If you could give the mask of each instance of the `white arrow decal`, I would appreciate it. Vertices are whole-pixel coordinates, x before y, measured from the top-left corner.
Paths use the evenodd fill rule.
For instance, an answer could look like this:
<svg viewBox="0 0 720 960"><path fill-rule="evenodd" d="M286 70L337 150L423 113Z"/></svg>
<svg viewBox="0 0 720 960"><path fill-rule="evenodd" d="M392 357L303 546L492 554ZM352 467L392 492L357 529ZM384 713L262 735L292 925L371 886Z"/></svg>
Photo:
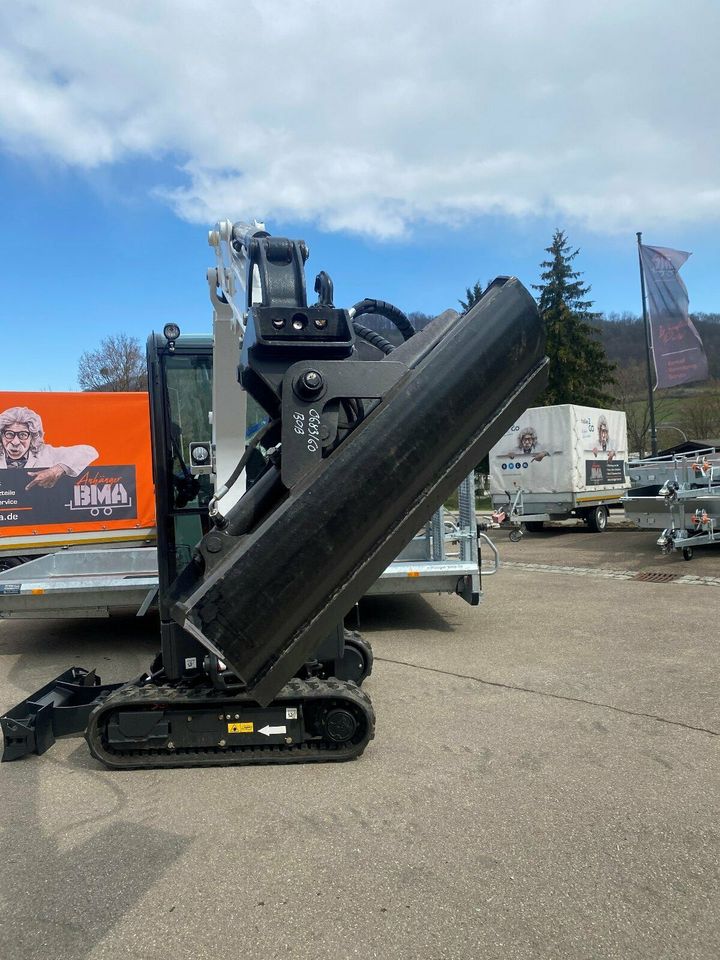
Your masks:
<svg viewBox="0 0 720 960"><path fill-rule="evenodd" d="M265 727L261 728L258 732L267 736L285 734L287 729L285 725L279 726L274 726L266 725Z"/></svg>

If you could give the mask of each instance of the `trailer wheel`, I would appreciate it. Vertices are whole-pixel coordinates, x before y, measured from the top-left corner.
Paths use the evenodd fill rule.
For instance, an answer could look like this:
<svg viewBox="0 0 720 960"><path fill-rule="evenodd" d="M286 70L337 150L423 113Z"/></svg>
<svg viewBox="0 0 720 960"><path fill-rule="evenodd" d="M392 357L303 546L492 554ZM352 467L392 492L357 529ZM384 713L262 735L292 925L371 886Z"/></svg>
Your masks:
<svg viewBox="0 0 720 960"><path fill-rule="evenodd" d="M530 532L541 532L544 528L544 521L525 521L525 528Z"/></svg>
<svg viewBox="0 0 720 960"><path fill-rule="evenodd" d="M589 509L586 515L586 522L590 531L595 532L604 532L607 526L608 520L608 511L605 506L600 505L596 507Z"/></svg>
<svg viewBox="0 0 720 960"><path fill-rule="evenodd" d="M523 535L522 530L518 528L513 528L509 534L509 540L512 542L519 542Z"/></svg>
<svg viewBox="0 0 720 960"><path fill-rule="evenodd" d="M684 547L682 550L682 555L684 560L689 561L693 558L693 547Z"/></svg>

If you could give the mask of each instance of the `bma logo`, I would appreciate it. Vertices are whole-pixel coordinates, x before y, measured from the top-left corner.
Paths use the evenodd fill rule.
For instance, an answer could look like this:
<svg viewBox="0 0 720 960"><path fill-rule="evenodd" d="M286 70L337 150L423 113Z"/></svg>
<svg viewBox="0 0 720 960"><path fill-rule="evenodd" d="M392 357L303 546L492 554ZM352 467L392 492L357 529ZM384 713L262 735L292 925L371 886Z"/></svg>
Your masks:
<svg viewBox="0 0 720 960"><path fill-rule="evenodd" d="M132 500L120 476L104 476L100 474L92 474L88 471L76 481L73 487L72 500L66 505L72 510L88 511L92 517L100 516L101 511L104 516L111 516L114 510L120 508L127 508L132 506Z"/></svg>

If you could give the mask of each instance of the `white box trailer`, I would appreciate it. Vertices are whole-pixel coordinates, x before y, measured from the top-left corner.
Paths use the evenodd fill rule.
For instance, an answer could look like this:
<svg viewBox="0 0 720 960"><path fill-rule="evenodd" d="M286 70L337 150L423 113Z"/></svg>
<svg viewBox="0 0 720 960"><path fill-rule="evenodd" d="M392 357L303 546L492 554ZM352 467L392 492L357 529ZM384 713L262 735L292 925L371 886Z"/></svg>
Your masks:
<svg viewBox="0 0 720 960"><path fill-rule="evenodd" d="M630 485L627 468L627 428L625 412L568 404L529 408L491 450L489 456L491 497L494 509L503 511L517 529L522 522L529 530L540 530L546 520L560 520L575 516L585 521L591 530L601 532L607 525L609 504L620 503Z"/></svg>

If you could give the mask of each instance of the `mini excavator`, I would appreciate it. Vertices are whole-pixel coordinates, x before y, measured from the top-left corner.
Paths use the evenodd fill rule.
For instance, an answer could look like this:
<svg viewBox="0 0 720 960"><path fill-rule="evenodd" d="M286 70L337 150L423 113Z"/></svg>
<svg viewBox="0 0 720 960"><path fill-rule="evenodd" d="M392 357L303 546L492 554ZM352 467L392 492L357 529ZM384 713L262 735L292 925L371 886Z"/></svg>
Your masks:
<svg viewBox="0 0 720 960"><path fill-rule="evenodd" d="M148 342L148 368L158 535L161 652L148 671L127 683L103 685L93 671L74 666L0 718L5 740L4 761L47 750L58 736L84 732L92 754L110 769L349 760L360 756L374 735L375 713L361 685L372 666L372 650L362 636L343 627L347 614L426 521L545 387L547 376L543 329L533 298L516 278L498 277L466 314L446 311L416 333L402 310L381 301L364 300L347 310L334 305L332 280L322 271L315 280L316 302L309 306L304 272L309 250L304 242L270 236L263 225L221 222L210 235L219 263L209 274L216 315L215 376L210 385L202 350L172 322ZM196 438L182 444L175 410L191 396L190 384L205 383L212 392L212 439L206 440L199 417ZM392 321L403 338L397 347L359 320L374 312ZM246 398L257 406L260 425L248 443L236 425L245 419ZM183 552L179 531L191 521L199 522L197 544ZM241 439L234 445L219 441L230 434Z"/></svg>

